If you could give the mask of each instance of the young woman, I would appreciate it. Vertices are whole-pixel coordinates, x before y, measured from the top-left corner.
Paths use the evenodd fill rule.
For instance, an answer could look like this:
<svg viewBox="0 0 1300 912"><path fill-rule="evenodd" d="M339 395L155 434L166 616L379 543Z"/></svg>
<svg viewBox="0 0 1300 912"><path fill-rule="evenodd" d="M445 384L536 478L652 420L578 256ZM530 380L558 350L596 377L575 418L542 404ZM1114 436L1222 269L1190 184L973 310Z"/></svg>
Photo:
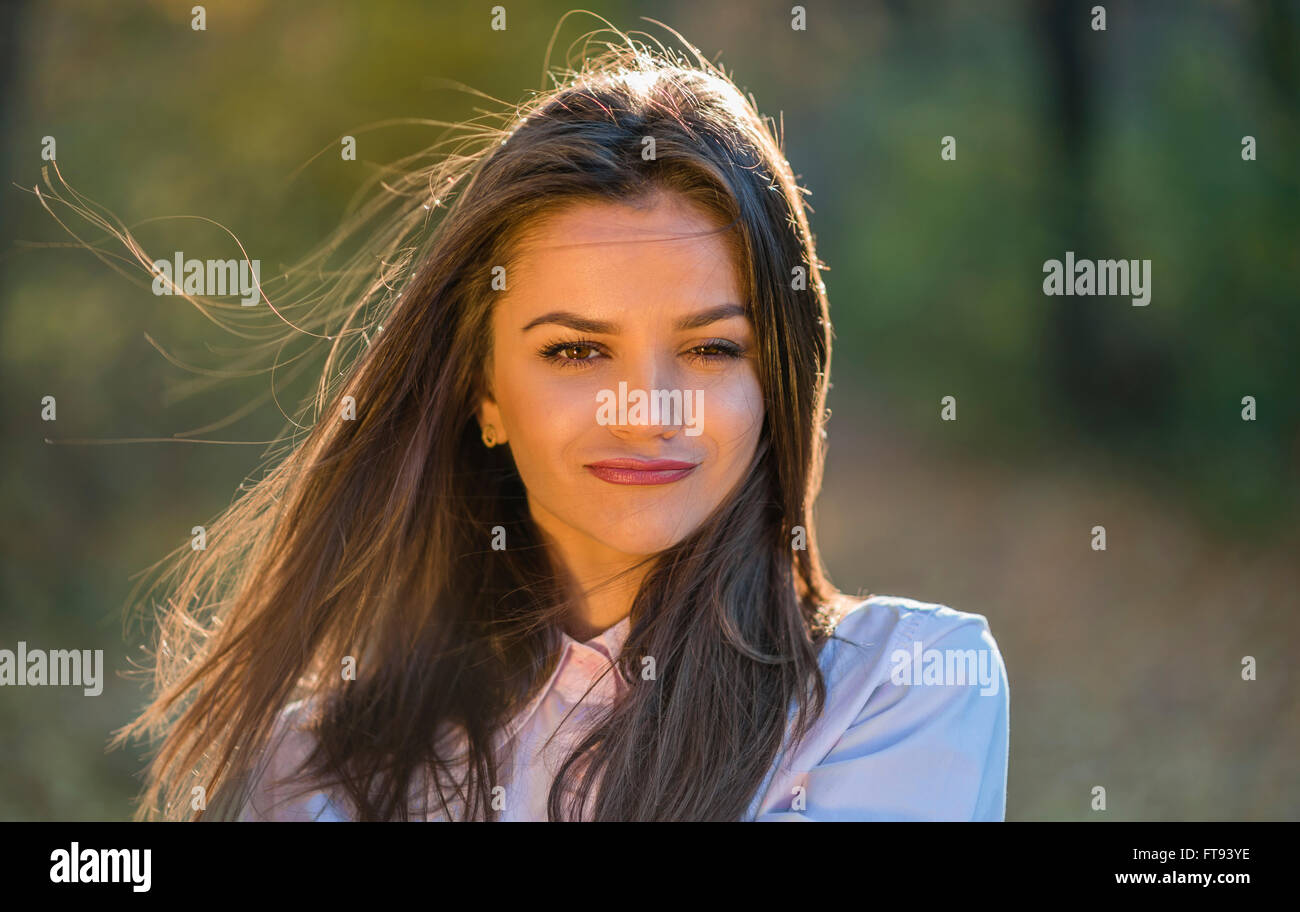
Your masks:
<svg viewBox="0 0 1300 912"><path fill-rule="evenodd" d="M1004 816L1009 699L1001 656L982 616L900 598L847 599L828 584L820 562L811 511L822 471L831 323L801 192L770 128L728 78L705 61L633 44L611 47L524 107L511 123L385 186L411 198L400 223L370 236L368 281L340 286L350 297L343 321L316 335L366 342L322 381L318 413L282 461L210 528L208 549L191 554L164 616L155 669L157 698L118 740L146 731L163 736L139 815L197 819L996 820ZM301 333L310 323L282 305L275 312Z"/></svg>

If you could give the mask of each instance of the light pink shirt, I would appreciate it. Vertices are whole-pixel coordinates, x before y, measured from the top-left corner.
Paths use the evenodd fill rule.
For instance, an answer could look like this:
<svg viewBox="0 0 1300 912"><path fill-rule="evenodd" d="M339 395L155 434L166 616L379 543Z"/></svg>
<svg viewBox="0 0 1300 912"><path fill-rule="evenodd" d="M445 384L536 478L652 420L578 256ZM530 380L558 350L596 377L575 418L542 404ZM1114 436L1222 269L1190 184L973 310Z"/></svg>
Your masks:
<svg viewBox="0 0 1300 912"><path fill-rule="evenodd" d="M1009 737L1009 695L1004 662L983 616L899 597L875 596L860 603L840 621L834 638L823 647L819 661L827 686L826 709L791 755L788 740L750 804L746 821L1000 820L1004 819ZM550 783L596 711L628 686L613 669L600 678L619 652L631 626L627 618L584 644L564 635L562 656L551 679L497 738L498 757L508 738L517 737L516 769L502 768L500 821L544 821ZM287 787L276 780L293 774L310 746L310 734L292 725L303 716L303 704L288 706L276 730L284 737L240 818L246 820L347 820L343 802L320 792L286 800ZM559 733L546 749L543 742L558 729Z"/></svg>

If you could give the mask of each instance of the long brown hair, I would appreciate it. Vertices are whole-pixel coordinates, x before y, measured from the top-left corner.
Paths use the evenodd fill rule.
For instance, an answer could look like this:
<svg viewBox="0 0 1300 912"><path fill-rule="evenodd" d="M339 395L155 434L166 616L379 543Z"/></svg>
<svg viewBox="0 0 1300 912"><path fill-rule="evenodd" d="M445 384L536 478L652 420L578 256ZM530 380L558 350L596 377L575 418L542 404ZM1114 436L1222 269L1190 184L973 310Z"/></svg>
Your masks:
<svg viewBox="0 0 1300 912"><path fill-rule="evenodd" d="M475 416L490 355L491 268L509 263L519 232L539 217L576 200L630 201L661 190L681 194L711 212L735 236L758 345L766 419L746 481L680 543L653 558L632 606L630 630L616 669L633 686L601 715L555 777L547 805L550 819L740 820L783 744L792 700L799 707L791 737L801 738L821 712L826 690L816 658L843 604L822 573L811 509L821 481L831 325L804 201L772 126L726 75L685 42L691 56L619 37L493 126L465 124L429 163L408 160L384 175L384 200L402 207L394 217L377 204L325 244L321 257L361 237L351 268L335 272L329 296L283 295L272 308L292 333L332 341L310 416L264 476L208 527L208 548L177 552L153 656L154 698L114 742L145 734L161 739L136 816L212 819L242 808L281 710L300 698L316 707L303 777L342 796L356 819L405 819L426 813L492 820L491 794L501 759L493 754L492 737L547 680L558 658L558 624L570 607L566 574L532 522L508 446L484 449ZM507 529L507 550L488 546L497 526ZM655 680L640 680L644 656L655 658ZM148 262L127 231L116 230L142 264ZM412 795L434 795L435 808L413 808ZM206 810L190 802L196 785L207 791ZM357 663L354 681L339 674L347 656ZM654 137L655 156L643 158L643 137Z"/></svg>

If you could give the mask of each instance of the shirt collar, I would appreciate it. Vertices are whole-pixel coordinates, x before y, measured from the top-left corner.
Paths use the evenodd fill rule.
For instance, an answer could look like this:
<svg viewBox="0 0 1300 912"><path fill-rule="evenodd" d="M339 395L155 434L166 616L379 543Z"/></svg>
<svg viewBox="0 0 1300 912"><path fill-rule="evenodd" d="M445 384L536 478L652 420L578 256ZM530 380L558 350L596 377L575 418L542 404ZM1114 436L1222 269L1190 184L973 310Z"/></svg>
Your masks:
<svg viewBox="0 0 1300 912"><path fill-rule="evenodd" d="M596 650L604 654L611 661L617 659L630 630L630 615L595 637L584 642L580 643L568 634L561 632L563 648L575 647L582 649Z"/></svg>
<svg viewBox="0 0 1300 912"><path fill-rule="evenodd" d="M560 657L548 681L506 727L505 740L510 739L527 724L546 697L554 691L570 703L600 705L609 703L628 686L616 669L608 668L619 656L630 630L630 615L598 635L584 642L580 642L562 631Z"/></svg>

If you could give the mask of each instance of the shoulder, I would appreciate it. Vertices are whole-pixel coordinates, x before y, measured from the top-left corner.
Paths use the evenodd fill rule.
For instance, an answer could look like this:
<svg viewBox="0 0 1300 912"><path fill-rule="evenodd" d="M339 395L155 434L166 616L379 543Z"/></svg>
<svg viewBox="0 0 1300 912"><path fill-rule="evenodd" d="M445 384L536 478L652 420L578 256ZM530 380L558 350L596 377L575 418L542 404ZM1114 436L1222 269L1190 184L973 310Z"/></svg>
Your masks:
<svg viewBox="0 0 1300 912"><path fill-rule="evenodd" d="M988 650L999 667L1003 662L986 617L981 614L956 610L946 605L890 595L874 595L849 606L839 619L821 654L822 671L833 681L852 679L857 685L878 684L896 677L892 671L904 661L903 651L914 657L919 646L923 656L927 648Z"/></svg>
<svg viewBox="0 0 1300 912"><path fill-rule="evenodd" d="M1004 815L1009 732L1007 672L985 616L899 596L873 596L853 605L841 615L819 658L827 690L826 706L813 729L783 758L759 809L759 820L1001 820Z"/></svg>
<svg viewBox="0 0 1300 912"><path fill-rule="evenodd" d="M239 815L240 821L339 821L347 819L346 815L328 795L311 787L302 777L302 767L316 745L313 730L316 705L313 700L300 700L286 706L277 716L267 745L251 773L251 790Z"/></svg>

